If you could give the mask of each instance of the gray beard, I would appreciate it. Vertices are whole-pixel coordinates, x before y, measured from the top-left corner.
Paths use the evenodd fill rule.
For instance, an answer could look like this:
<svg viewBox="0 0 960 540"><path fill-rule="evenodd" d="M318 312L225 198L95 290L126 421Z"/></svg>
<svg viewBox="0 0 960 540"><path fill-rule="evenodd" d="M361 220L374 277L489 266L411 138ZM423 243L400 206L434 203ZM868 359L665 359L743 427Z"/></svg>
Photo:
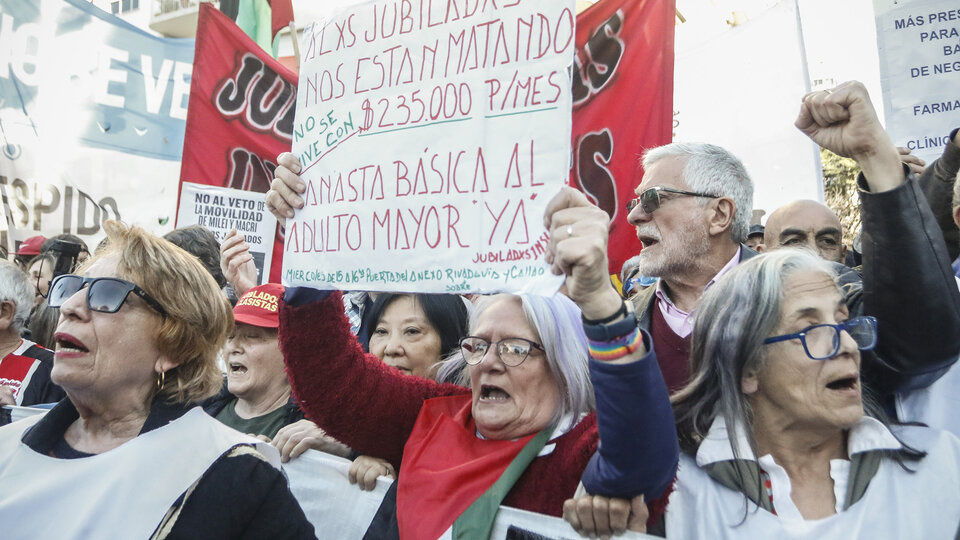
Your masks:
<svg viewBox="0 0 960 540"><path fill-rule="evenodd" d="M702 270L704 266L704 257L710 252L710 241L706 230L686 229L669 243L661 241L658 245L658 252L652 254L645 250L641 250L638 260L639 275L650 277L658 277L667 279Z"/></svg>

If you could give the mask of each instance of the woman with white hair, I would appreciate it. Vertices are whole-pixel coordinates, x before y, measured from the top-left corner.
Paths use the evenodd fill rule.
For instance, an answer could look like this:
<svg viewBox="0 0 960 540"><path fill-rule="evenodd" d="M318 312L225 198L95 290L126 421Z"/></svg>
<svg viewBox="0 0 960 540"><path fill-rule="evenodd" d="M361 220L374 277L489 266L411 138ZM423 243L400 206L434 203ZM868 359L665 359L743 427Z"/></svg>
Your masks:
<svg viewBox="0 0 960 540"><path fill-rule="evenodd" d="M876 345L876 321L870 317L850 317L830 266L814 254L799 250L780 250L742 263L705 293L697 312L691 352L693 380L673 398L682 453L676 488L669 501L665 522L668 538L956 538L960 522L960 440L948 433L917 426L887 426L860 380L860 352Z"/></svg>
<svg viewBox="0 0 960 540"><path fill-rule="evenodd" d="M624 307L613 316L633 329L618 343L583 334L591 325L574 303L564 296L546 297L499 295L483 299L471 314L470 335L461 340L461 352L446 364L440 374L463 373L458 385L405 376L362 351L343 312L340 294L301 289L289 292L280 312L280 340L294 391L307 415L329 434L362 453L383 458L401 471L396 490L396 530L376 533L411 538L437 538L448 532L473 538L487 537L499 504L559 516L565 499L573 495L585 469L592 469L597 480L586 487L592 491L632 496L643 492L649 500L659 498L673 481L676 459L676 441L665 387L653 356ZM646 432L625 452L607 452L603 446L591 460L607 428L603 416L630 415ZM640 456L648 467L631 476L618 474Z"/></svg>

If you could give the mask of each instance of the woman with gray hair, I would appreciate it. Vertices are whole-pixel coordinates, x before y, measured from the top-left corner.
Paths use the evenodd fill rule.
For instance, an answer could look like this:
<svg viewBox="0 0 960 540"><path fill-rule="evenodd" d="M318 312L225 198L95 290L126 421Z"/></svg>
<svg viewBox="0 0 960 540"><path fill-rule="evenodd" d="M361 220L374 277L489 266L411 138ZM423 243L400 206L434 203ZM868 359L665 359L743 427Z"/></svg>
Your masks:
<svg viewBox="0 0 960 540"><path fill-rule="evenodd" d="M615 344L587 340L580 309L569 298L499 295L482 299L471 315L470 335L462 339L460 350L442 369L440 377L460 373L463 377L453 384L405 376L362 351L343 312L340 294L300 289L289 291L280 312L280 339L294 392L308 416L330 435L362 453L383 458L402 471L396 486L395 522L387 529L367 531L369 537L437 538L451 530L454 537L488 538L499 504L560 517L564 500L573 495L586 468L596 481L587 486L592 492L628 496L643 493L651 500L661 496L672 482L677 450L666 390L653 356L632 321L629 340ZM614 425L626 414L646 432L628 451L597 450L599 441L608 435L606 414ZM640 456L649 468L632 475L618 474Z"/></svg>
<svg viewBox="0 0 960 540"><path fill-rule="evenodd" d="M21 336L34 303L33 287L26 274L14 263L0 259L0 405L13 405L24 406L58 402L65 396L63 390L51 381L50 375L53 367L53 352ZM0 424L10 423L9 414L0 414Z"/></svg>
<svg viewBox="0 0 960 540"><path fill-rule="evenodd" d="M870 317L850 317L830 266L814 254L799 250L783 250L757 257L738 266L705 293L697 312L690 356L694 375L690 384L673 396L681 454L676 490L671 496L664 523L669 538L955 538L960 522L960 441L952 435L923 427L886 425L860 381L860 352L876 346L876 321Z"/></svg>

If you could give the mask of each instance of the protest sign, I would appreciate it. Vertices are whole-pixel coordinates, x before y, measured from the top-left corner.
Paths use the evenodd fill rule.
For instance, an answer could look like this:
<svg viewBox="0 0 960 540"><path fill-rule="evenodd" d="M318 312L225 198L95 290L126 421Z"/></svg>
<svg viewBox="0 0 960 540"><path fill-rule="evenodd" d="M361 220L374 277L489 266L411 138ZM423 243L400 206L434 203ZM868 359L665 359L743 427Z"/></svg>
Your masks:
<svg viewBox="0 0 960 540"><path fill-rule="evenodd" d="M177 227L200 225L213 232L218 241L222 242L225 237L232 229L236 229L250 247L250 251L258 271L257 282L261 284L268 282L271 263L276 225L276 219L265 207L264 194L260 193L184 182L181 186L180 202L177 218Z"/></svg>
<svg viewBox="0 0 960 540"><path fill-rule="evenodd" d="M107 218L118 218L154 231L171 228L192 61L193 41L157 38L82 0L46 0L39 2L0 0L0 137L0 194L3 199L0 243L12 251L18 242L32 235L77 234L93 247L102 235L100 223Z"/></svg>
<svg viewBox="0 0 960 540"><path fill-rule="evenodd" d="M191 87L180 181L263 193L267 191L273 178L276 156L290 149L296 97L296 76L264 51L226 16L209 3L200 4L195 56L195 71ZM282 238L277 237L278 241L271 259L277 260L281 257ZM271 282L280 282L280 267L278 263L270 274Z"/></svg>
<svg viewBox="0 0 960 540"><path fill-rule="evenodd" d="M909 148L912 154L930 162L939 157L948 141L950 132L960 125L960 23L960 11L955 0L874 0L886 129L896 145Z"/></svg>
<svg viewBox="0 0 960 540"><path fill-rule="evenodd" d="M392 481L382 477L378 478L376 487L371 491L363 491L358 487L349 483L348 474L351 461L314 450L309 450L282 466L288 478L290 489L297 499L307 518L314 526L319 536L344 540L362 539ZM563 519L501 506L491 534L491 540L511 540L547 538L554 539L582 539ZM625 540L654 538L644 534L627 532L617 537Z"/></svg>
<svg viewBox="0 0 960 540"><path fill-rule="evenodd" d="M674 2L670 0L602 0L577 16L577 53L573 81L573 101L574 105L572 139L574 165L571 171L571 184L585 193L588 198L611 216L608 252L610 274L619 274L624 262L639 252L641 247L634 229L626 220L625 203L634 197L633 191L643 175L638 159L645 149L669 143L671 139L674 53Z"/></svg>
<svg viewBox="0 0 960 540"><path fill-rule="evenodd" d="M287 285L366 290L440 292L525 292L552 294L562 281L551 274L542 257L549 237L541 223L546 204L564 183L569 168L571 116L570 66L573 58L575 18L572 1L543 0L499 2L416 3L409 0L378 0L333 12L329 17L305 29L301 44L302 60L292 149L303 165L302 176L306 183L305 208L286 224L283 279Z"/></svg>

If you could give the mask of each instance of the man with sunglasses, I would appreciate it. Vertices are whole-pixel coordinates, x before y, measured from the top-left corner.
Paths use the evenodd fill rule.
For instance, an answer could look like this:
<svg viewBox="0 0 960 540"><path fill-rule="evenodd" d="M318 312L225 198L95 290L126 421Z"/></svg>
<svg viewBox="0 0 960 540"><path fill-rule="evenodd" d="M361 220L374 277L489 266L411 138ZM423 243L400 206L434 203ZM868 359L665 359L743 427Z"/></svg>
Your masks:
<svg viewBox="0 0 960 540"><path fill-rule="evenodd" d="M949 369L960 351L960 298L937 223L915 182L907 182L909 170L901 163L896 149L880 124L865 88L858 82L846 82L833 89L804 95L796 127L822 147L857 161L863 171L857 180L861 191L864 246L863 281L856 272L837 263L838 283L852 318L868 314L877 318L878 341L875 350L862 353L861 378L891 413L894 395L929 385ZM641 264L641 273L660 276L660 283L634 298L639 325L651 331L653 344L668 384L677 382L676 371L686 378L690 328L656 322L666 320L670 311L677 307L677 322L689 323L683 312L692 313L705 289L726 271L756 253L739 244L746 235L746 222L735 219L740 211L734 182L724 182L727 171L702 167L701 155L714 153L713 147L693 145L689 157L649 158L675 151L655 149L644 156L644 175L628 218L649 254ZM593 313L615 313L620 299L606 276L606 250L609 215L592 205L581 192L566 188L549 203L544 221L552 233L546 256L555 273L567 273L566 284L574 296L593 298ZM598 511L607 516L607 508L630 508L623 502L584 498L566 502L581 516ZM749 180L744 173L739 185L749 190ZM610 520L627 521L625 516L609 515ZM747 196L745 213L749 215L751 203ZM681 365L664 366L663 359ZM660 186L656 195L646 192ZM606 532L583 528L581 532ZM684 148L669 144L665 149Z"/></svg>
<svg viewBox="0 0 960 540"><path fill-rule="evenodd" d="M960 350L960 295L947 260L946 247L935 220L915 182L907 182L908 170L900 163L899 154L877 118L864 86L850 81L830 90L805 95L796 126L818 144L857 161L863 171L859 178L863 210L864 250L863 281L857 272L837 264L839 282L852 316L868 314L877 318L880 339L875 352L864 354L864 380L890 407L892 394L928 385L950 368ZM639 197L628 204L630 221L642 243L640 274L660 277L658 284L633 297L639 325L652 333L655 350L669 387L674 390L686 383L692 316L703 291L738 263L757 254L740 244L747 236L752 194L751 183L739 161L727 152L711 145L672 144L648 151L644 157L644 176L636 191ZM552 232L547 257L556 273L579 274L583 289L573 294L589 296L611 314L619 308L617 292L605 277L608 215L588 202L581 193L566 187L548 206L545 222Z"/></svg>

